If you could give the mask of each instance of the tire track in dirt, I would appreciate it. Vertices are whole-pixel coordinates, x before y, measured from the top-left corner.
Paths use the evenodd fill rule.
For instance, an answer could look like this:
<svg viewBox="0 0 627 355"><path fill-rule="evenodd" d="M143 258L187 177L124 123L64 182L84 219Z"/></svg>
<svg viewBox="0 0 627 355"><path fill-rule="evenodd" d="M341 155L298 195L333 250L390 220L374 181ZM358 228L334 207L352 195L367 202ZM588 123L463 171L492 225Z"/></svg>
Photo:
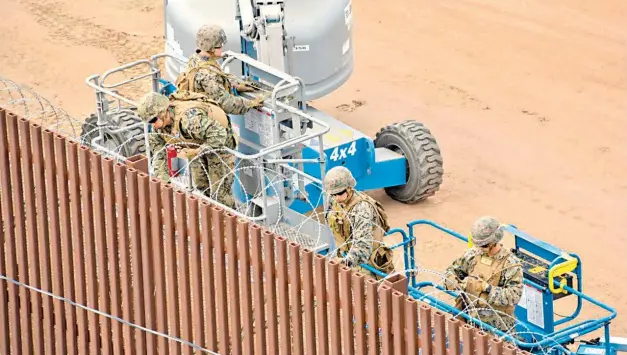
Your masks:
<svg viewBox="0 0 627 355"><path fill-rule="evenodd" d="M74 16L63 11L63 4L57 2L39 1L25 1L21 2L36 19L41 24L47 28L54 39L75 46L89 46L107 50L114 54L119 63L124 63L148 57L161 49L163 38L134 35L110 29L92 22L86 19Z"/></svg>
<svg viewBox="0 0 627 355"><path fill-rule="evenodd" d="M126 10L133 11L148 12L154 10L156 5L155 1L151 0L124 0L121 4L121 8ZM161 3L158 4L161 5Z"/></svg>
<svg viewBox="0 0 627 355"><path fill-rule="evenodd" d="M53 1L37 0L35 1L24 1L20 2L35 19L38 23L47 28L51 37L60 43L72 46L87 46L106 50L112 54L119 64L127 63L141 59L145 59L156 53L160 52L163 46L163 39L156 36L143 36L114 30L95 23L87 19L67 13L63 7L63 3ZM124 96L140 94L149 91L150 87L146 81L128 84L122 89ZM146 66L142 66L126 70L122 73L127 79L142 72L146 72Z"/></svg>

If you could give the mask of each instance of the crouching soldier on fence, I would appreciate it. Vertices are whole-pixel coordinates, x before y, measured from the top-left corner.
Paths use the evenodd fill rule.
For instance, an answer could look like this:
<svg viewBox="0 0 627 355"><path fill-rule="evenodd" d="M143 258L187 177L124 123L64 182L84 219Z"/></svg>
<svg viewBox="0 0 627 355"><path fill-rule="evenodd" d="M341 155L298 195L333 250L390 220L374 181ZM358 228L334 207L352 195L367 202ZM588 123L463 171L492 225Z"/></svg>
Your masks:
<svg viewBox="0 0 627 355"><path fill-rule="evenodd" d="M160 94L152 92L142 97L138 105L138 114L143 121L152 125L153 130L149 137L149 141L155 175L168 183L170 179L165 147L171 145L176 147L179 155L189 159L190 163L189 167L195 187L209 197L231 208L235 206L232 191L234 179L234 157L229 153L221 149L228 148L233 149L237 146L228 117L217 105L202 94L187 92L175 92L168 98Z"/></svg>
<svg viewBox="0 0 627 355"><path fill-rule="evenodd" d="M369 196L354 189L356 182L352 174L347 168L341 166L330 169L324 177L324 189L330 195L328 204L325 209L325 219L334 235L336 247L335 255L342 263L376 279L383 278L359 266L363 264L367 264L386 274L394 272L393 251L383 244L383 235L389 230L389 226L386 213L378 202Z"/></svg>
<svg viewBox="0 0 627 355"><path fill-rule="evenodd" d="M523 281L523 272L520 260L509 250L499 243L503 236L503 232L500 223L493 217L486 216L478 219L472 225L470 238L474 246L466 251L463 256L454 261L445 271L445 287L449 290L454 290L460 292L460 296L456 300L456 308L462 310L471 316L504 332L514 332L515 319L514 310L522 295Z"/></svg>

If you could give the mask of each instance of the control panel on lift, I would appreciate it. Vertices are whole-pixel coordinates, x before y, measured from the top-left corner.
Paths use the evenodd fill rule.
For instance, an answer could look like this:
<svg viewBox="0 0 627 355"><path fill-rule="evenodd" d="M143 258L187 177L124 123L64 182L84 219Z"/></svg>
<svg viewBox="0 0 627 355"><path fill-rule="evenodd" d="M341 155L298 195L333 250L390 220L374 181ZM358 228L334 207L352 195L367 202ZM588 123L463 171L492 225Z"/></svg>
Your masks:
<svg viewBox="0 0 627 355"><path fill-rule="evenodd" d="M512 249L512 251L522 262L524 278L544 287L548 288L549 272L549 264L527 253L522 252L520 249ZM555 278L555 280L561 283L565 280L565 284L570 287L573 287L573 274L568 273ZM561 292L553 295L554 300L557 300L571 294L564 290L565 294Z"/></svg>

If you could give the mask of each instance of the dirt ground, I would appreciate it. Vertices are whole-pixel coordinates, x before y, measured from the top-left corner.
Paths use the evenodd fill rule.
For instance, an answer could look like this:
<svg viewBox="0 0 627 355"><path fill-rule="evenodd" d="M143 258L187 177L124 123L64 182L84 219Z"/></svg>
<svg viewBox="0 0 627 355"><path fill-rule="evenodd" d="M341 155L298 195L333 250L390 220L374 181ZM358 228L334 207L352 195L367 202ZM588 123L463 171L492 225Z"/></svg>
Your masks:
<svg viewBox="0 0 627 355"><path fill-rule="evenodd" d="M377 1L353 0L355 71L349 82L335 93L313 104L372 136L382 125L408 118L420 119L432 130L440 145L444 159L445 179L439 193L424 203L409 207L391 200L382 192L373 193L384 202L395 226L402 226L410 220L427 218L466 234L474 218L487 213L514 224L537 237L581 256L584 264L584 291L619 310L613 334L627 336L627 261L627 238L624 231L627 209L627 150L624 143L627 139L627 28L627 3L621 0L581 1L410 0ZM84 83L85 77L129 61L139 59L163 50L162 0L56 0L0 0L5 15L0 23L0 75L29 86L75 116L85 116L94 110L94 94ZM441 271L465 246L453 238L420 230L417 259L422 267ZM357 99L366 103L350 113L337 107ZM585 314L601 314L592 309ZM570 304L563 313L573 310Z"/></svg>

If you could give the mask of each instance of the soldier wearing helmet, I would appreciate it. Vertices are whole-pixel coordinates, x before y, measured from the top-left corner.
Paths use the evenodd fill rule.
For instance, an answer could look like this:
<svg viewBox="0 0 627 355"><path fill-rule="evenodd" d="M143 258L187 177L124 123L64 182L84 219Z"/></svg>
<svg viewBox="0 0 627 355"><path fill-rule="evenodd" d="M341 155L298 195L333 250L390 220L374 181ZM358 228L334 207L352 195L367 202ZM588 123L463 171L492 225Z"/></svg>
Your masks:
<svg viewBox="0 0 627 355"><path fill-rule="evenodd" d="M489 216L479 218L472 224L470 237L473 247L467 250L464 255L456 260L445 271L445 287L450 290L462 291L456 301L456 307L474 317L504 332L513 331L515 323L514 310L522 295L523 279L523 272L520 260L500 243L503 236L502 226L496 218Z"/></svg>
<svg viewBox="0 0 627 355"><path fill-rule="evenodd" d="M264 95L252 100L233 95L231 81L234 81L234 77L225 73L217 61L222 57L222 48L227 42L226 34L220 26L214 25L202 25L196 34L196 53L190 56L186 69L181 73L176 82L177 89L193 92L203 93L218 104L227 114L243 114L253 107L263 107ZM239 92L254 91L254 89L244 84L236 84L235 87Z"/></svg>
<svg viewBox="0 0 627 355"><path fill-rule="evenodd" d="M328 204L325 209L325 215L326 221L334 235L337 250L334 256L347 265L365 274L378 279L382 277L367 270L359 265L367 264L386 274L394 273L393 255L392 250L383 244L383 234L389 230L387 215L381 205L375 200L366 194L355 190L356 181L350 171L342 165L329 170L324 178L324 190L330 195Z"/></svg>
<svg viewBox="0 0 627 355"><path fill-rule="evenodd" d="M176 147L179 155L190 159L190 170L195 187L209 197L231 208L235 207L232 191L232 185L234 181L234 164L232 155L218 151L226 147L231 149L235 148L236 142L227 116L217 105L202 94L185 92L176 92L168 98L158 93L150 92L141 98L138 104L138 114L142 121L151 125L153 129L149 137L149 146L151 150L155 176L166 182L170 181L165 147L170 146Z"/></svg>

